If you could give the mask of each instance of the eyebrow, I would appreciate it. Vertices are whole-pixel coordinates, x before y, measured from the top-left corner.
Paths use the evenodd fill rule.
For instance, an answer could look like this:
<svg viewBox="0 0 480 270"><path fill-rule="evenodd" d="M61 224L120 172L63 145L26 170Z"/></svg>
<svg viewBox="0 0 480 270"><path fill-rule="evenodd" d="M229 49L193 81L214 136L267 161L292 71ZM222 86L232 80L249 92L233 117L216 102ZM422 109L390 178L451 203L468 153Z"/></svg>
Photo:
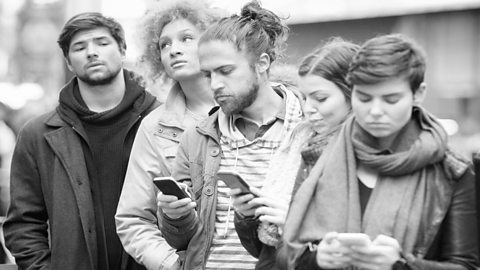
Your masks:
<svg viewBox="0 0 480 270"><path fill-rule="evenodd" d="M96 37L92 39L91 40L95 41L108 40L110 41L110 38L107 36L99 36L101 37ZM77 42L71 44L71 48L72 47L76 45L80 45L85 43L89 41L90 39L89 39L86 40L77 41Z"/></svg>
<svg viewBox="0 0 480 270"><path fill-rule="evenodd" d="M215 72L223 68L228 67L234 67L234 64L225 64L227 65L223 65L215 68L212 70L215 71ZM210 70L208 70L200 69L201 72L210 72Z"/></svg>
<svg viewBox="0 0 480 270"><path fill-rule="evenodd" d="M312 96L320 93L321 94L326 95L325 91L323 90L325 89L318 88L320 89L316 89L309 93L308 96Z"/></svg>
<svg viewBox="0 0 480 270"><path fill-rule="evenodd" d="M382 97L391 97L401 95L403 94L400 92L394 92L396 93L385 94L387 95L382 95ZM368 96L372 96L372 95L364 91L363 91L356 89L356 91L360 94Z"/></svg>
<svg viewBox="0 0 480 270"><path fill-rule="evenodd" d="M182 34L189 32L194 32L193 30L189 28L184 28L186 29L181 30L177 33ZM164 39L168 39L168 37L164 35L162 35L159 37L159 41L163 40Z"/></svg>

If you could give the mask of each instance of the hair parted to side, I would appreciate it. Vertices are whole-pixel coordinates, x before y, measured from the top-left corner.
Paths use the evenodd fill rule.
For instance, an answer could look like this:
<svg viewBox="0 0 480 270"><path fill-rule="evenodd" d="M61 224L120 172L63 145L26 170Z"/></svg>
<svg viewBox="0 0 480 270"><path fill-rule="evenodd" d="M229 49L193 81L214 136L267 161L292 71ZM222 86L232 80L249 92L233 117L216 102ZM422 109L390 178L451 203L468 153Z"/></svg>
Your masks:
<svg viewBox="0 0 480 270"><path fill-rule="evenodd" d="M186 19L194 25L200 30L203 31L210 25L225 15L224 11L210 7L204 0L167 0L165 1L155 1L147 10L137 27L137 39L141 51L137 66L147 84L150 82L153 83L164 74L164 68L161 61L159 43L159 39L164 27L171 22L180 19Z"/></svg>
<svg viewBox="0 0 480 270"><path fill-rule="evenodd" d="M347 79L354 85L366 85L379 83L394 78L404 77L408 80L413 94L417 91L420 85L424 80L426 65L425 54L420 46L414 41L402 34L390 34L379 36L368 40L363 44L351 63Z"/></svg>
<svg viewBox="0 0 480 270"><path fill-rule="evenodd" d="M288 37L289 29L279 16L269 10L262 8L259 2L254 0L246 4L241 10L240 15L234 15L222 19L210 27L202 36L199 42L200 44L205 42L217 40L228 41L235 45L239 51L246 51L254 59L258 58L261 54L265 53L269 55L271 63L279 58L283 53L285 42Z"/></svg>
<svg viewBox="0 0 480 270"><path fill-rule="evenodd" d="M107 29L118 44L119 48L122 53L125 53L126 47L125 35L123 27L114 19L110 17L107 17L100 13L96 12L84 12L76 15L69 19L64 25L57 41L58 44L62 50L64 57L67 58L71 41L75 34L81 31L94 29L103 27Z"/></svg>
<svg viewBox="0 0 480 270"><path fill-rule="evenodd" d="M303 59L298 70L298 75L301 77L309 75L316 75L334 83L338 87L340 88L348 103L350 105L352 86L347 79L350 64L353 58L359 49L359 46L351 42L345 41L341 38L337 37L333 37L324 44L317 48Z"/></svg>

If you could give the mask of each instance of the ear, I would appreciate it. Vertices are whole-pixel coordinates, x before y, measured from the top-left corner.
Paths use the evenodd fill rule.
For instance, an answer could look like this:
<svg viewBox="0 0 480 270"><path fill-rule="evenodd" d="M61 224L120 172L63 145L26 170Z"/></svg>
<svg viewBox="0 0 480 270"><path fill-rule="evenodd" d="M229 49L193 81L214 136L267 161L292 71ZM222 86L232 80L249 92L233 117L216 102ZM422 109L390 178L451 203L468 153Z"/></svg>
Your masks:
<svg viewBox="0 0 480 270"><path fill-rule="evenodd" d="M262 53L257 60L255 64L256 69L258 73L263 74L261 73L266 73L270 66L270 58L268 54L264 53Z"/></svg>
<svg viewBox="0 0 480 270"><path fill-rule="evenodd" d="M423 101L425 99L427 90L427 86L425 82L422 82L415 93L413 97L413 101L414 105L420 105Z"/></svg>
<svg viewBox="0 0 480 270"><path fill-rule="evenodd" d="M69 59L68 56L64 58L67 66L70 71L73 72L74 72L73 69L73 67L72 67Z"/></svg>

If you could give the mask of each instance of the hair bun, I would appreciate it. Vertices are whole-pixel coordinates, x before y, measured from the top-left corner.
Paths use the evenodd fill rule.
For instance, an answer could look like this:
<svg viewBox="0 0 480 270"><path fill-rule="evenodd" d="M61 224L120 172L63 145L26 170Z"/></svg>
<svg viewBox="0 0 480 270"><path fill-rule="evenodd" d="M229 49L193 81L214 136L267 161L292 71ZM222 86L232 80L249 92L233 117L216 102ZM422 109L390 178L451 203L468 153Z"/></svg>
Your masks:
<svg viewBox="0 0 480 270"><path fill-rule="evenodd" d="M259 18L260 12L261 14L262 9L260 5L257 1L252 1L248 3L242 8L240 15L243 18L251 20L258 20Z"/></svg>

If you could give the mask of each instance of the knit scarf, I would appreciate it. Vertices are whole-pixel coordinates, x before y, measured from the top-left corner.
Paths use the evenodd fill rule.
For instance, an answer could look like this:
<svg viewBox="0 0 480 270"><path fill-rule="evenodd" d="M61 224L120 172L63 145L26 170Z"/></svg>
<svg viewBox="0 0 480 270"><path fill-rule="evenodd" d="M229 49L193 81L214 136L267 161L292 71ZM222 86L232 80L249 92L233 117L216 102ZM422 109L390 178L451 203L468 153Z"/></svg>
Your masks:
<svg viewBox="0 0 480 270"><path fill-rule="evenodd" d="M373 239L380 234L391 236L398 241L404 252L410 253L414 250L417 239L422 238L418 233L422 226L429 226L422 223L423 205L435 189L435 179L446 178L442 167L437 165L445 157L447 135L439 123L423 109L415 107L410 121L400 132L395 140L393 150L376 149L375 140L356 123L354 117L349 118L339 132L339 136L329 144L308 177L299 189L292 202L285 226L284 237L288 254L289 269L293 267L294 263L305 250L309 242L318 241L328 232L364 232ZM379 179L369 199L364 215L361 214L357 173L357 161L379 172Z"/></svg>

